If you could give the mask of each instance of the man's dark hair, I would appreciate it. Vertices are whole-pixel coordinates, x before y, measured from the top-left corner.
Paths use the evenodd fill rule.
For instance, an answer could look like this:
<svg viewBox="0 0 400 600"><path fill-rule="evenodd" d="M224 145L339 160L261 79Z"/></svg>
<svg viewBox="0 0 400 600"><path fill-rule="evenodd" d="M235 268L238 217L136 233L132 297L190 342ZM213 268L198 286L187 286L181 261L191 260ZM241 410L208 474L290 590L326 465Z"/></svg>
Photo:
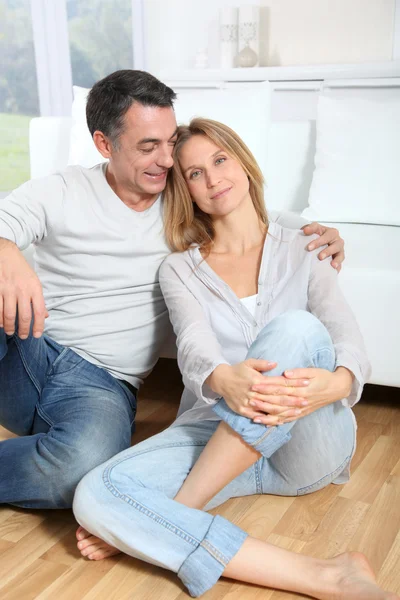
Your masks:
<svg viewBox="0 0 400 600"><path fill-rule="evenodd" d="M164 107L173 107L173 102L176 98L175 92L149 73L137 70L119 70L107 76L95 84L89 93L86 108L86 114L88 127L92 135L97 130L102 132L105 136L109 137L114 146L118 147L118 139L124 128L124 116L135 101L145 106Z"/></svg>

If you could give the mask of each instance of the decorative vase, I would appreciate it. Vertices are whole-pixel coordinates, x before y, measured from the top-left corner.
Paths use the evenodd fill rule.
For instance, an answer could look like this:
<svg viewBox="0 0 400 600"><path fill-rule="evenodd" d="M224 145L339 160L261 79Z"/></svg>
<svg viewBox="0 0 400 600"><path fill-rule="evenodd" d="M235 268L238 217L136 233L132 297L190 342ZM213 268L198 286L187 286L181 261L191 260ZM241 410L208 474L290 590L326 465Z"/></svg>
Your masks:
<svg viewBox="0 0 400 600"><path fill-rule="evenodd" d="M237 66L244 68L253 67L257 65L258 61L258 56L254 50L247 45L240 51L237 57Z"/></svg>

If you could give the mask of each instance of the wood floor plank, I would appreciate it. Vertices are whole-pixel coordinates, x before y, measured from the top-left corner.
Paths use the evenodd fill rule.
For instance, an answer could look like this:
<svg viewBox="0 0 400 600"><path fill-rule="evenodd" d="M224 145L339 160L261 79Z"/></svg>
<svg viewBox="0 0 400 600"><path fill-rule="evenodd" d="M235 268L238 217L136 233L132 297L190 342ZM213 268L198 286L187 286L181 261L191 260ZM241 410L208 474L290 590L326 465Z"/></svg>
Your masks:
<svg viewBox="0 0 400 600"><path fill-rule="evenodd" d="M358 427L357 432L357 441L356 452L352 460L351 467L351 472L353 474L366 457L380 436L384 434L386 427L385 425L375 423L367 421L364 416L357 420Z"/></svg>
<svg viewBox="0 0 400 600"><path fill-rule="evenodd" d="M120 558L119 556L100 561L89 561L82 558L77 560L72 566L67 568L60 577L56 579L44 590L37 596L37 600L75 600L80 599L94 587L108 572Z"/></svg>
<svg viewBox="0 0 400 600"><path fill-rule="evenodd" d="M133 596L135 588L142 584L148 577L152 575L150 566L140 561L136 561L130 557L123 556L108 572L81 600L131 600Z"/></svg>
<svg viewBox="0 0 400 600"><path fill-rule="evenodd" d="M378 583L385 589L394 593L400 594L400 578L399 574L400 568L400 531L396 537L394 542L387 555L378 575Z"/></svg>
<svg viewBox="0 0 400 600"><path fill-rule="evenodd" d="M235 523L238 524L245 515L250 508L257 500L259 496L255 495L244 497L230 499L222 505L217 507L209 512L213 515L217 515L218 514Z"/></svg>
<svg viewBox="0 0 400 600"><path fill-rule="evenodd" d="M345 551L370 508L369 504L352 500L338 496L330 511L324 516L318 528L304 547L304 553L316 557L327 558L332 557Z"/></svg>
<svg viewBox="0 0 400 600"><path fill-rule="evenodd" d="M39 594L55 580L62 576L67 567L60 564L51 564L38 558L31 564L14 579L13 579L5 586L1 588L1 600L33 600L37 598Z"/></svg>
<svg viewBox="0 0 400 600"><path fill-rule="evenodd" d="M5 541L0 539L0 555L4 552L5 552L14 547L14 543Z"/></svg>
<svg viewBox="0 0 400 600"><path fill-rule="evenodd" d="M265 540L272 532L279 521L283 518L287 511L293 503L296 498L290 497L275 496L270 495L266 496L259 496L255 502L250 506L243 516L236 524L254 537Z"/></svg>
<svg viewBox="0 0 400 600"><path fill-rule="evenodd" d="M41 556L42 559L52 562L62 564L66 566L72 566L81 556L77 547L77 541L74 532L76 527L75 522L72 528Z"/></svg>
<svg viewBox="0 0 400 600"><path fill-rule="evenodd" d="M378 572L383 564L391 548L400 529L400 461L399 461L382 486L374 502L362 522L350 544L349 549L364 552L368 557L375 571Z"/></svg>
<svg viewBox="0 0 400 600"><path fill-rule="evenodd" d="M51 547L56 543L60 536L64 535L71 530L71 526L62 521L48 519L44 527L37 527L18 542L14 544L12 548L2 555L0 563L0 589L6 585L10 580L14 578L27 568Z"/></svg>
<svg viewBox="0 0 400 600"><path fill-rule="evenodd" d="M306 541L310 540L312 535L318 527L322 519L328 512L334 503L336 498L341 491L341 487L333 484L325 488L312 494L301 496L296 498L285 514L283 518L279 521L274 529L274 533L291 538Z"/></svg>
<svg viewBox="0 0 400 600"><path fill-rule="evenodd" d="M18 512L14 512L7 520L0 524L0 538L8 541L17 542L33 530L45 520L46 516L44 513L40 512L36 513L38 514L20 511Z"/></svg>
<svg viewBox="0 0 400 600"><path fill-rule="evenodd" d="M175 574L160 568L154 568L149 571L149 575L137 585L132 588L131 598L147 600L176 600L182 593L184 587L181 581ZM188 593L185 590L186 600L190 597Z"/></svg>
<svg viewBox="0 0 400 600"><path fill-rule="evenodd" d="M5 505L1 507L0 508L0 527L3 522L4 522L8 520L16 512L14 508Z"/></svg>
<svg viewBox="0 0 400 600"><path fill-rule="evenodd" d="M352 463L352 480L345 486L332 486L313 494L296 498L250 496L230 500L212 512L226 517L253 534L280 546L315 556L331 556L349 548L363 550L372 558L374 565L380 567L379 581L387 589L400 594L400 500L399 496L400 460L400 390L367 385L362 401L355 410L359 422L357 451ZM82 559L76 550L75 531L76 525L71 511L25 511L4 505L0 510L0 598L6 600L129 600L187 600L190 596L175 574L134 559L120 556L98 562ZM182 385L175 361L161 361L140 392L135 443L169 425L176 413ZM267 589L222 578L203 598L209 600L304 600L303 596ZM0 427L0 440L15 437Z"/></svg>
<svg viewBox="0 0 400 600"><path fill-rule="evenodd" d="M340 497L361 501L367 503L372 503L375 499L379 492L381 487L400 458L400 441L389 436L380 436L368 454L353 474L349 483L345 485L340 493Z"/></svg>

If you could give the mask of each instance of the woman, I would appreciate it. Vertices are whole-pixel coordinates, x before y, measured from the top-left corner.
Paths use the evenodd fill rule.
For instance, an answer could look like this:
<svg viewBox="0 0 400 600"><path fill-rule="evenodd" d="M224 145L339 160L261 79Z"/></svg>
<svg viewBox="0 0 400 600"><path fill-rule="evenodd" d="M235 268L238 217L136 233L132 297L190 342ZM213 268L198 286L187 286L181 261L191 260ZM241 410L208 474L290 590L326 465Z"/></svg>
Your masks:
<svg viewBox="0 0 400 600"><path fill-rule="evenodd" d="M160 271L160 282L177 337L178 359L185 387L177 420L170 428L126 451L89 473L78 486L74 504L75 515L83 527L79 549L96 559L95 548L106 555L112 552L109 546L87 536L86 530L126 553L177 572L193 597L208 591L221 575L270 587L299 592L317 598L380 599L397 597L379 590L365 556L347 553L326 561L295 554L250 537L226 519L204 512L232 497L260 493L295 495L310 493L331 483L344 483L349 478L349 464L355 448L355 421L349 406L359 399L369 368L358 327L337 286L335 271L306 251L303 234L269 223L263 206L263 177L249 150L233 131L219 123L197 118L187 127L180 127L175 152L175 165L165 193L165 219L167 240L176 253L167 258Z"/></svg>

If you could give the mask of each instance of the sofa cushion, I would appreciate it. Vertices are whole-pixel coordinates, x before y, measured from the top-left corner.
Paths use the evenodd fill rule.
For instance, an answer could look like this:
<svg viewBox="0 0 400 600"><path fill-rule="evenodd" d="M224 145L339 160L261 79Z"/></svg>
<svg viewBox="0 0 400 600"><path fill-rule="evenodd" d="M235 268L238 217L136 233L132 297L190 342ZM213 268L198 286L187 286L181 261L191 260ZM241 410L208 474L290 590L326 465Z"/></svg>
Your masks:
<svg viewBox="0 0 400 600"><path fill-rule="evenodd" d="M360 98L332 97L321 95L318 103L315 165L309 199L309 206L302 215L307 219L334 222L373 223L378 224L400 225L400 90L399 95L386 101L373 101Z"/></svg>
<svg viewBox="0 0 400 600"><path fill-rule="evenodd" d="M400 314L398 308L400 296L400 227L356 224L335 224L345 241L346 259L342 270L338 277L340 286L356 316L366 344L368 356L372 365L371 382L384 385L400 386L400 374L398 353L398 333L400 329Z"/></svg>
<svg viewBox="0 0 400 600"><path fill-rule="evenodd" d="M72 116L73 122L70 133L70 139L68 165L80 165L84 167L90 168L97 164L107 160L99 153L94 143L86 122L86 106L87 96L90 90L77 86L73 86L74 99L72 106Z"/></svg>

